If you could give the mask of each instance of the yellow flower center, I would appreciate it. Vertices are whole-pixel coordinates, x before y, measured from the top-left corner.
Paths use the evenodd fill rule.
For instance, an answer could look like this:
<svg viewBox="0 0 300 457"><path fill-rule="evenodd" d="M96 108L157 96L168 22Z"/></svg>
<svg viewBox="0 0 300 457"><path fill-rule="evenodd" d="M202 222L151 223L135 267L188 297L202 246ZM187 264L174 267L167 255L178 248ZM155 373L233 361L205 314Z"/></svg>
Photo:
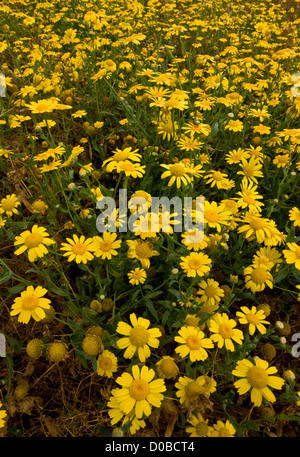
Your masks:
<svg viewBox="0 0 300 457"><path fill-rule="evenodd" d="M222 173L218 171L214 171L212 175L213 179L216 181L222 181L223 177L223 174Z"/></svg>
<svg viewBox="0 0 300 457"><path fill-rule="evenodd" d="M137 325L137 326L132 329L129 336L129 339L132 345L139 347L144 346L148 341L149 337L149 333L147 329L145 327Z"/></svg>
<svg viewBox="0 0 300 457"><path fill-rule="evenodd" d="M260 390L266 387L268 383L268 376L264 369L256 366L254 366L249 369L246 377L251 386Z"/></svg>
<svg viewBox="0 0 300 457"><path fill-rule="evenodd" d="M111 249L111 242L107 241L103 241L100 245L101 250L105 252L110 251Z"/></svg>
<svg viewBox="0 0 300 457"><path fill-rule="evenodd" d="M14 198L13 197L9 197L2 201L2 207L4 211L11 211L15 206L16 202Z"/></svg>
<svg viewBox="0 0 300 457"><path fill-rule="evenodd" d="M199 422L195 427L196 433L198 437L205 437L207 436L208 428L207 424L204 422Z"/></svg>
<svg viewBox="0 0 300 457"><path fill-rule="evenodd" d="M191 399L192 398L200 394L201 392L201 387L197 381L192 381L186 386L185 391L186 389L186 396Z"/></svg>
<svg viewBox="0 0 300 457"><path fill-rule="evenodd" d="M199 259L193 258L189 260L189 266L191 269L195 269L196 270L200 268L203 264L202 263Z"/></svg>
<svg viewBox="0 0 300 457"><path fill-rule="evenodd" d="M254 230L258 230L263 228L264 226L264 221L262 219L256 218L252 218L250 222L250 227Z"/></svg>
<svg viewBox="0 0 300 457"><path fill-rule="evenodd" d="M31 310L35 309L38 305L39 303L39 299L35 295L31 295L26 297L24 297L22 305L23 309L27 310Z"/></svg>
<svg viewBox="0 0 300 457"><path fill-rule="evenodd" d="M125 162L120 165L120 169L123 171L128 171L130 172L135 171L135 167L134 166L131 162Z"/></svg>
<svg viewBox="0 0 300 457"><path fill-rule="evenodd" d="M219 216L218 212L211 210L205 210L205 219L209 222L217 222L219 220Z"/></svg>
<svg viewBox="0 0 300 457"><path fill-rule="evenodd" d="M147 244L149 243L142 243L138 244L135 250L138 258L142 258L143 259L151 257L151 251L152 253L150 246Z"/></svg>
<svg viewBox="0 0 300 457"><path fill-rule="evenodd" d="M201 346L201 340L198 336L194 335L189 335L186 340L186 343L188 347L192 350L195 350L200 348Z"/></svg>
<svg viewBox="0 0 300 457"><path fill-rule="evenodd" d="M170 168L170 172L172 176L181 177L185 174L186 170L184 166L180 164L175 164Z"/></svg>
<svg viewBox="0 0 300 457"><path fill-rule="evenodd" d="M35 111L39 111L41 112L49 110L50 106L46 103L40 103L38 104L37 104L35 109L37 110Z"/></svg>
<svg viewBox="0 0 300 457"><path fill-rule="evenodd" d="M78 243L74 245L72 249L73 249L73 253L77 255L82 255L86 252L87 248L83 243Z"/></svg>
<svg viewBox="0 0 300 457"><path fill-rule="evenodd" d="M243 167L243 171L245 176L248 177L252 177L254 174L254 169L251 165L247 165Z"/></svg>
<svg viewBox="0 0 300 457"><path fill-rule="evenodd" d="M108 370L112 368L112 362L110 358L106 357L100 360L100 367L104 370Z"/></svg>
<svg viewBox="0 0 300 457"><path fill-rule="evenodd" d="M137 379L139 380L134 380L131 384L129 388L129 393L132 398L138 401L146 399L150 391L148 383L145 380L141 379Z"/></svg>
<svg viewBox="0 0 300 457"><path fill-rule="evenodd" d="M168 133L172 133L173 131L173 127L172 123L166 123L168 124L163 124L161 127L164 132Z"/></svg>
<svg viewBox="0 0 300 457"><path fill-rule="evenodd" d="M260 322L258 317L253 313L248 313L246 316L247 319L249 323L256 325Z"/></svg>
<svg viewBox="0 0 300 457"><path fill-rule="evenodd" d="M176 365L174 361L170 359L163 359L159 365L160 369L165 376L170 376L174 374L177 370L176 369Z"/></svg>
<svg viewBox="0 0 300 457"><path fill-rule="evenodd" d="M233 331L232 327L228 324L221 324L219 327L219 331L220 335L224 338L231 338L233 335Z"/></svg>
<svg viewBox="0 0 300 457"><path fill-rule="evenodd" d="M267 279L267 270L259 267L253 270L251 276L252 281L257 284L261 284L265 282Z"/></svg>
<svg viewBox="0 0 300 457"><path fill-rule="evenodd" d="M295 252L297 258L300 258L300 247L296 247Z"/></svg>
<svg viewBox="0 0 300 457"><path fill-rule="evenodd" d="M123 161L127 159L128 157L128 153L125 151L119 150L121 151L118 151L114 154L113 159L113 160L118 161Z"/></svg>
<svg viewBox="0 0 300 457"><path fill-rule="evenodd" d="M205 295L210 298L215 296L216 294L216 288L212 286L209 286L205 288Z"/></svg>
<svg viewBox="0 0 300 457"><path fill-rule="evenodd" d="M24 244L29 248L34 248L41 244L43 240L43 238L41 234L39 233L31 233L33 234L29 234L25 239Z"/></svg>

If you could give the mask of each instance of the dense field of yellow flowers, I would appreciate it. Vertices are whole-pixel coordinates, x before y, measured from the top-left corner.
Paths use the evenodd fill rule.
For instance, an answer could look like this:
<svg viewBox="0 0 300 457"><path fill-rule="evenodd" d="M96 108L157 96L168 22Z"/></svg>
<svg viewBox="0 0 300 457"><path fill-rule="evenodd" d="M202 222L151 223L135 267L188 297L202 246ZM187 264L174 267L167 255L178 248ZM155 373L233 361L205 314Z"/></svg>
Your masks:
<svg viewBox="0 0 300 457"><path fill-rule="evenodd" d="M300 2L221 0L47 0L8 0L0 5L0 338L0 436L30 436L259 437L299 435L300 405L300 228ZM191 202L188 208L160 206L158 212L150 212L155 197ZM198 212L203 215L203 230L197 225L179 230L180 217L196 221ZM107 197L116 203L109 213L103 211ZM106 230L99 230L99 219L105 221ZM119 205L125 194L129 206Z"/></svg>

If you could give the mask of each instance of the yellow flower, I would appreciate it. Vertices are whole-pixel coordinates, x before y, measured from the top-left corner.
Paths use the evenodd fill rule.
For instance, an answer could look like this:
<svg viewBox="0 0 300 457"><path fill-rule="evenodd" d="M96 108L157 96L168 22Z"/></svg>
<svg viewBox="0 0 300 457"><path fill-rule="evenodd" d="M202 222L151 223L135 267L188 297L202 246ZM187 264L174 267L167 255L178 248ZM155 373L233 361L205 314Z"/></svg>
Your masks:
<svg viewBox="0 0 300 457"><path fill-rule="evenodd" d="M182 269L186 272L188 277L196 277L196 275L203 276L211 270L209 264L211 264L211 259L207 255L202 253L192 252L189 256L185 257L181 257L181 261L180 265Z"/></svg>
<svg viewBox="0 0 300 457"><path fill-rule="evenodd" d="M233 375L241 378L243 378L233 383L238 390L238 394L243 395L251 389L251 400L254 404L254 406L261 406L263 396L268 402L275 402L276 399L273 393L270 389L269 386L276 389L281 389L285 381L281 378L277 376L273 376L278 370L274 367L269 367L268 362L258 358L256 361L255 365L250 361L246 359L240 360L237 363L235 368L232 372Z"/></svg>
<svg viewBox="0 0 300 457"><path fill-rule="evenodd" d="M0 214L4 214L4 213L9 217L10 217L14 214L19 214L18 210L16 208L21 204L18 199L16 195L14 193L10 195L8 195L1 200L0 207Z"/></svg>
<svg viewBox="0 0 300 457"><path fill-rule="evenodd" d="M205 198L204 209L204 224L212 228L216 228L217 232L221 232L223 226L229 224L230 219L232 215L231 211L225 210L225 205L223 204L218 205L216 202L208 202Z"/></svg>
<svg viewBox="0 0 300 457"><path fill-rule="evenodd" d="M256 156L251 156L249 160L242 158L241 163L239 164L242 169L236 173L243 176L243 180L246 185L248 182L248 180L253 181L256 183L258 182L257 179L259 177L263 177L263 172L261 171L262 165L262 164L259 160L254 157Z"/></svg>
<svg viewBox="0 0 300 457"><path fill-rule="evenodd" d="M56 99L48 98L50 99L43 99L39 100L36 102L32 102L28 104L24 105L34 114L47 113L52 111L57 108L58 102Z"/></svg>
<svg viewBox="0 0 300 457"><path fill-rule="evenodd" d="M140 162L141 156L140 154L137 154L138 149L132 151L132 150L131 146L127 148L122 149L124 150L117 149L115 150L113 155L108 159L104 160L102 167L106 167L106 171L111 172L117 168L118 164L119 164L126 161Z"/></svg>
<svg viewBox="0 0 300 457"><path fill-rule="evenodd" d="M297 207L293 207L289 212L289 220L292 221L295 227L299 227L300 225L300 211Z"/></svg>
<svg viewBox="0 0 300 457"><path fill-rule="evenodd" d="M153 328L149 329L150 321L141 317L137 318L133 312L130 316L132 327L128 324L122 321L118 323L117 332L126 336L117 341L117 346L121 349L126 349L124 353L124 358L132 358L136 352L140 361L143 362L150 357L151 353L149 347L158 348L159 344L159 338L162 334L158 328Z"/></svg>
<svg viewBox="0 0 300 457"><path fill-rule="evenodd" d="M121 390L117 388L111 390L111 396L107 404L110 409L108 412L108 414L111 420L111 424L114 425L122 419L122 426L129 423L130 427L129 429L131 434L133 434L138 430L145 427L147 423L143 420L140 420L135 417L135 409L133 408L127 415L123 412L121 408L118 400L115 394Z"/></svg>
<svg viewBox="0 0 300 457"><path fill-rule="evenodd" d="M118 367L117 362L117 358L112 352L108 350L104 350L98 357L97 362L97 371L98 375L103 376L112 377L114 372L116 372Z"/></svg>
<svg viewBox="0 0 300 457"><path fill-rule="evenodd" d="M116 240L117 236L117 233L104 232L103 237L97 236L93 236L93 244L92 248L93 248L95 257L101 257L101 259L110 259L119 253L115 250L121 247L121 240Z"/></svg>
<svg viewBox="0 0 300 457"><path fill-rule="evenodd" d="M276 227L274 222L266 218L262 218L260 214L256 212L249 212L240 220L245 224L238 228L238 233L243 233L246 239L250 239L254 236L259 243L264 243L268 245L274 245L282 243L282 238L280 233Z"/></svg>
<svg viewBox="0 0 300 457"><path fill-rule="evenodd" d="M42 258L46 254L48 253L47 245L55 244L55 241L49 238L49 235L44 227L38 227L38 225L34 225L31 230L31 231L27 230L21 233L15 240L14 245L17 246L21 245L15 252L16 255L19 255L27 251L28 259L31 262L35 262L38 258Z"/></svg>
<svg viewBox="0 0 300 457"><path fill-rule="evenodd" d="M210 184L211 188L212 187L216 186L218 190L224 188L224 184L226 184L228 176L227 174L217 170L212 170L205 175L205 179L207 180L207 184Z"/></svg>
<svg viewBox="0 0 300 457"><path fill-rule="evenodd" d="M175 388L177 388L176 395L179 399L179 402L186 407L188 407L195 402L196 402L199 396L203 394L203 387L205 383L205 379L201 376L200 376L194 380L187 376L179 377L177 384L175 382Z"/></svg>
<svg viewBox="0 0 300 457"><path fill-rule="evenodd" d="M233 319L230 319L226 313L217 313L208 321L209 329L213 334L211 336L211 340L217 343L219 348L223 348L224 344L226 349L233 352L234 350L234 345L232 340L241 345L244 338L243 332L239 329L235 329L236 323Z"/></svg>
<svg viewBox="0 0 300 457"><path fill-rule="evenodd" d="M18 322L22 323L27 324L32 317L36 321L40 321L46 317L45 309L50 309L50 300L42 297L47 293L47 289L46 289L38 285L35 289L33 286L28 286L21 294L21 295L14 300L10 314L13 316L18 315Z"/></svg>
<svg viewBox="0 0 300 457"><path fill-rule="evenodd" d="M180 188L182 184L186 186L187 185L191 182L191 178L188 173L189 170L187 166L183 162L179 162L174 164L169 165L165 164L161 164L161 166L167 169L161 176L161 180L165 178L170 177L168 184L169 187L176 183L176 186L178 190Z"/></svg>
<svg viewBox="0 0 300 457"><path fill-rule="evenodd" d="M202 417L201 413L197 412L195 417L194 413L191 419L187 421L191 426L186 427L185 431L191 436L189 437L205 437L209 436L209 434L211 429L212 428L207 425L208 421L209 420L204 420L203 415Z"/></svg>
<svg viewBox="0 0 300 457"><path fill-rule="evenodd" d="M156 256L160 254L159 253L158 251L152 249L152 245L147 241L137 240L127 240L127 243L129 247L127 254L128 258L135 258L139 260L140 261L143 268L149 268L150 266L150 260L149 260L152 256Z"/></svg>
<svg viewBox="0 0 300 457"><path fill-rule="evenodd" d="M233 120L231 119L225 127L225 130L229 130L235 132L239 132L243 131L243 123L239 120Z"/></svg>
<svg viewBox="0 0 300 457"><path fill-rule="evenodd" d="M68 243L62 243L61 250L66 252L62 255L68 257L69 262L75 260L77 264L82 262L85 264L90 260L94 259L94 255L90 252L95 250L93 246L94 243L92 238L88 238L86 239L83 235L79 238L75 233L73 239L67 238Z"/></svg>
<svg viewBox="0 0 300 457"><path fill-rule="evenodd" d="M133 270L132 270L128 273L129 283L133 285L143 284L146 281L147 275L145 270L141 268L138 267Z"/></svg>
<svg viewBox="0 0 300 457"><path fill-rule="evenodd" d="M179 369L175 362L173 357L168 356L163 356L161 360L159 360L156 364L156 368L158 376L163 379L171 379L175 378L178 374L179 373Z"/></svg>
<svg viewBox="0 0 300 457"><path fill-rule="evenodd" d="M219 421L210 428L208 436L211 437L232 437L235 435L236 431L232 424L227 419L226 422Z"/></svg>
<svg viewBox="0 0 300 457"><path fill-rule="evenodd" d="M294 264L296 269L300 271L300 245L299 247L297 243L287 243L287 245L288 249L283 250L283 254L287 263L290 264Z"/></svg>
<svg viewBox="0 0 300 457"><path fill-rule="evenodd" d="M174 341L182 344L175 348L175 352L180 354L179 355L183 358L188 355L192 363L198 360L204 361L208 358L208 354L205 348L213 348L213 342L209 338L205 338L205 335L199 328L191 326L184 326L178 331L179 335L174 337Z"/></svg>
<svg viewBox="0 0 300 457"><path fill-rule="evenodd" d="M0 411L0 428L4 427L5 425L5 419L7 415L6 411L1 409ZM2 408L3 405L0 401L0 408Z"/></svg>
<svg viewBox="0 0 300 457"><path fill-rule="evenodd" d="M268 270L266 266L259 264L261 265L251 265L244 269L245 281L246 288L250 289L253 293L260 292L264 290L266 286L273 288L273 278L271 274Z"/></svg>
<svg viewBox="0 0 300 457"><path fill-rule="evenodd" d="M140 369L138 365L134 365L132 368L132 375L128 373L124 373L116 379L116 382L123 387L115 392L115 397L119 404L122 411L126 414L130 413L134 409L136 419L141 419L144 415L148 417L151 413L152 407L159 408L164 397L162 392L167 391L163 379L157 379L153 380L155 374L154 370L144 366Z"/></svg>
<svg viewBox="0 0 300 457"><path fill-rule="evenodd" d="M199 288L201 288L197 291L197 295L199 295L201 303L207 304L209 306L213 306L218 305L221 300L224 296L224 291L223 289L219 287L219 283L213 279L211 278L206 279L208 280L202 280L199 284Z"/></svg>
<svg viewBox="0 0 300 457"><path fill-rule="evenodd" d="M239 323L249 325L249 335L253 335L256 329L262 334L266 334L266 327L262 324L269 324L269 322L265 320L265 315L263 310L259 310L254 306L252 306L251 311L247 306L242 306L240 311L236 311L236 315L239 319Z"/></svg>

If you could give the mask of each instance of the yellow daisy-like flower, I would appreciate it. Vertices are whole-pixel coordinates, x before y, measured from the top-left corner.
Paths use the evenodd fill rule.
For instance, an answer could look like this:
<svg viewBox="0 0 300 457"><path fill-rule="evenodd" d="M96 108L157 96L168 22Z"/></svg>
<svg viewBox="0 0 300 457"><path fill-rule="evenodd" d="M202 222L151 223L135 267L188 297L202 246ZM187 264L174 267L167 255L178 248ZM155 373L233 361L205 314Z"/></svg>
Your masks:
<svg viewBox="0 0 300 457"><path fill-rule="evenodd" d="M208 437L232 437L235 435L236 431L232 424L227 419L226 422L220 421L216 421L218 422L211 427L210 428Z"/></svg>
<svg viewBox="0 0 300 457"><path fill-rule="evenodd" d="M224 296L224 290L220 287L218 282L211 278L206 279L208 280L202 280L199 284L200 289L196 292L200 296L201 302L202 303L206 304L209 306L213 306L218 305L221 300Z"/></svg>
<svg viewBox="0 0 300 457"><path fill-rule="evenodd" d="M251 265L244 269L245 281L246 288L250 289L254 293L263 291L267 285L271 290L273 287L273 278L271 274L265 265L260 264L258 265Z"/></svg>
<svg viewBox="0 0 300 457"><path fill-rule="evenodd" d="M168 184L169 187L176 183L176 186L178 190L180 188L182 184L186 186L190 183L191 183L191 178L188 173L189 173L189 169L184 162L179 162L169 165L165 164L161 164L162 167L168 169L161 175L161 179L163 179L168 177L170 178Z"/></svg>
<svg viewBox="0 0 300 457"><path fill-rule="evenodd" d="M236 326L236 320L230 319L226 313L217 313L208 321L209 329L213 334L211 336L211 340L217 343L219 348L223 348L224 344L226 349L233 352L234 351L234 347L233 340L238 344L242 344L244 337L243 332L240 330L235 328Z"/></svg>
<svg viewBox="0 0 300 457"><path fill-rule="evenodd" d="M7 415L6 411L4 410L0 410L0 428L4 427L5 425L5 419ZM3 406L1 402L0 403L0 408L2 408L2 406Z"/></svg>
<svg viewBox="0 0 300 457"><path fill-rule="evenodd" d="M140 369L138 365L134 365L132 368L132 375L128 373L124 373L116 379L116 382L123 387L115 392L115 396L120 406L120 409L126 414L130 413L134 408L135 416L137 419L141 419L144 415L148 417L151 414L152 406L159 408L164 398L163 392L167 390L163 379L153 379L155 375L155 371L145 366L145 365Z"/></svg>
<svg viewBox="0 0 300 457"><path fill-rule="evenodd" d="M231 119L225 127L225 130L227 130L235 132L239 132L243 131L243 123L239 120L233 120Z"/></svg>
<svg viewBox="0 0 300 457"><path fill-rule="evenodd" d="M196 277L196 275L203 276L211 270L209 264L211 264L211 259L207 255L202 253L192 252L189 256L185 257L181 257L181 261L180 265L182 269L186 272L188 277Z"/></svg>
<svg viewBox="0 0 300 457"><path fill-rule="evenodd" d="M238 228L238 233L244 234L245 238L248 239L256 238L258 243L263 243L269 245L274 245L282 243L282 238L280 233L273 222L269 219L261 217L260 213L254 212L247 212L245 216L240 220L245 224Z"/></svg>
<svg viewBox="0 0 300 457"><path fill-rule="evenodd" d="M117 359L117 358L112 352L108 350L104 350L98 357L97 362L97 371L98 375L103 376L112 377L114 372L116 372L118 368Z"/></svg>
<svg viewBox="0 0 300 457"><path fill-rule="evenodd" d="M193 415L192 419L188 420L188 423L192 425L185 428L186 432L191 436L189 437L205 437L209 436L210 430L212 428L207 425L208 421L209 420L205 420L201 414L202 413L196 412L197 416Z"/></svg>
<svg viewBox="0 0 300 457"><path fill-rule="evenodd" d="M132 147L128 147L121 150L117 148L112 156L104 161L102 167L106 167L106 171L111 172L117 168L118 164L127 161L140 162L141 158L141 155L137 153L138 149L132 151Z"/></svg>
<svg viewBox="0 0 300 457"><path fill-rule="evenodd" d="M111 394L112 394L107 404L110 409L108 412L108 414L111 420L111 424L114 425L122 419L122 426L128 423L130 424L129 430L132 435L141 428L143 428L146 426L146 422L144 420L140 420L135 417L135 411L133 408L126 416L121 409L117 397L116 399L116 394L121 389L115 388L117 389L112 389Z"/></svg>
<svg viewBox="0 0 300 457"><path fill-rule="evenodd" d="M179 373L179 369L175 362L173 357L168 356L163 356L161 360L159 360L156 364L156 368L158 376L163 379L171 379L175 378L178 374Z"/></svg>
<svg viewBox="0 0 300 457"><path fill-rule="evenodd" d="M121 247L121 240L116 240L117 236L117 233L104 232L103 237L97 236L93 236L93 241L94 257L101 257L101 259L110 259L119 253L115 250Z"/></svg>
<svg viewBox="0 0 300 457"><path fill-rule="evenodd" d="M300 271L300 246L296 243L287 243L287 245L288 249L283 250L283 254L287 263L290 264L294 264L296 269Z"/></svg>
<svg viewBox="0 0 300 457"><path fill-rule="evenodd" d="M78 263L82 263L86 264L88 260L92 260L95 256L91 253L94 251L94 242L92 238L88 238L86 239L83 235L79 238L75 233L73 239L67 238L68 243L62 243L61 251L67 251L62 255L68 257L68 261L70 262L74 260Z"/></svg>
<svg viewBox="0 0 300 457"><path fill-rule="evenodd" d="M150 321L141 317L137 318L133 312L130 316L132 327L128 324L122 321L118 323L117 332L126 337L117 340L117 345L119 349L126 349L124 353L124 358L132 358L137 351L139 361L144 362L151 354L149 347L158 348L159 344L159 338L161 335L161 331L157 328L153 328L149 329Z"/></svg>
<svg viewBox="0 0 300 457"><path fill-rule="evenodd" d="M195 402L196 402L200 395L204 394L203 389L205 381L202 375L196 379L192 379L187 376L179 377L177 384L175 382L175 387L177 388L176 395L179 399L179 402L186 407L188 407Z"/></svg>
<svg viewBox="0 0 300 457"><path fill-rule="evenodd" d="M152 245L148 241L136 240L127 240L127 243L129 247L127 254L128 258L135 258L139 260L140 261L143 268L149 268L150 266L150 258L153 256L158 256L159 252L155 250L153 250Z"/></svg>
<svg viewBox="0 0 300 457"><path fill-rule="evenodd" d="M211 187L217 186L217 189L222 189L224 188L224 184L226 184L228 177L229 176L225 173L220 172L222 171L216 170L212 170L205 175L205 179L208 185L209 183Z"/></svg>
<svg viewBox="0 0 300 457"><path fill-rule="evenodd" d="M14 193L10 195L5 196L7 197L2 198L0 205L0 214L6 213L6 216L10 217L14 214L19 214L17 207L21 204L16 195Z"/></svg>
<svg viewBox="0 0 300 457"><path fill-rule="evenodd" d="M143 284L146 281L147 275L145 270L141 268L137 267L129 272L128 275L127 275L129 279L129 283L133 285Z"/></svg>
<svg viewBox="0 0 300 457"><path fill-rule="evenodd" d="M209 202L205 199L204 208L204 225L209 227L214 228L220 233L223 225L228 225L232 215L231 211L225 210L225 205L223 204L218 205L216 202Z"/></svg>
<svg viewBox="0 0 300 457"><path fill-rule="evenodd" d="M239 319L239 323L249 325L249 334L252 335L254 334L256 329L262 334L266 334L266 327L262 324L269 324L269 322L265 320L265 314L263 310L259 310L254 306L252 306L251 311L247 306L242 306L240 311L236 311L236 315Z"/></svg>
<svg viewBox="0 0 300 457"><path fill-rule="evenodd" d="M199 328L192 326L183 326L178 332L180 336L175 336L174 340L181 344L175 348L175 352L180 354L179 355L183 358L188 355L192 363L198 360L204 361L208 358L208 354L205 348L213 348L213 343L210 338L205 338L205 334Z"/></svg>
<svg viewBox="0 0 300 457"><path fill-rule="evenodd" d="M13 316L19 315L18 318L18 322L26 324L30 321L31 317L36 321L40 321L46 317L45 309L48 310L50 309L50 300L46 298L43 298L47 291L48 290L38 285L35 289L33 286L28 286L21 294L21 295L14 300L10 314Z"/></svg>
<svg viewBox="0 0 300 457"><path fill-rule="evenodd" d="M247 359L239 360L235 368L232 372L233 375L241 378L243 378L233 383L238 390L238 394L243 395L251 389L251 400L254 404L254 406L260 406L262 402L263 397L271 403L276 401L276 398L270 388L281 389L285 382L284 380L278 376L273 376L278 370L274 367L269 367L268 362L258 358L256 361L255 365Z"/></svg>
<svg viewBox="0 0 300 457"><path fill-rule="evenodd" d="M39 227L38 225L34 225L31 230L32 231L27 230L21 233L15 240L14 245L17 246L21 245L15 252L16 255L19 255L27 251L28 259L30 262L34 262L39 258L41 258L48 253L47 245L55 244L55 241L49 238L49 235L44 227Z"/></svg>
<svg viewBox="0 0 300 457"><path fill-rule="evenodd" d="M292 221L295 227L300 227L300 211L297 207L293 207L289 212L289 220Z"/></svg>

